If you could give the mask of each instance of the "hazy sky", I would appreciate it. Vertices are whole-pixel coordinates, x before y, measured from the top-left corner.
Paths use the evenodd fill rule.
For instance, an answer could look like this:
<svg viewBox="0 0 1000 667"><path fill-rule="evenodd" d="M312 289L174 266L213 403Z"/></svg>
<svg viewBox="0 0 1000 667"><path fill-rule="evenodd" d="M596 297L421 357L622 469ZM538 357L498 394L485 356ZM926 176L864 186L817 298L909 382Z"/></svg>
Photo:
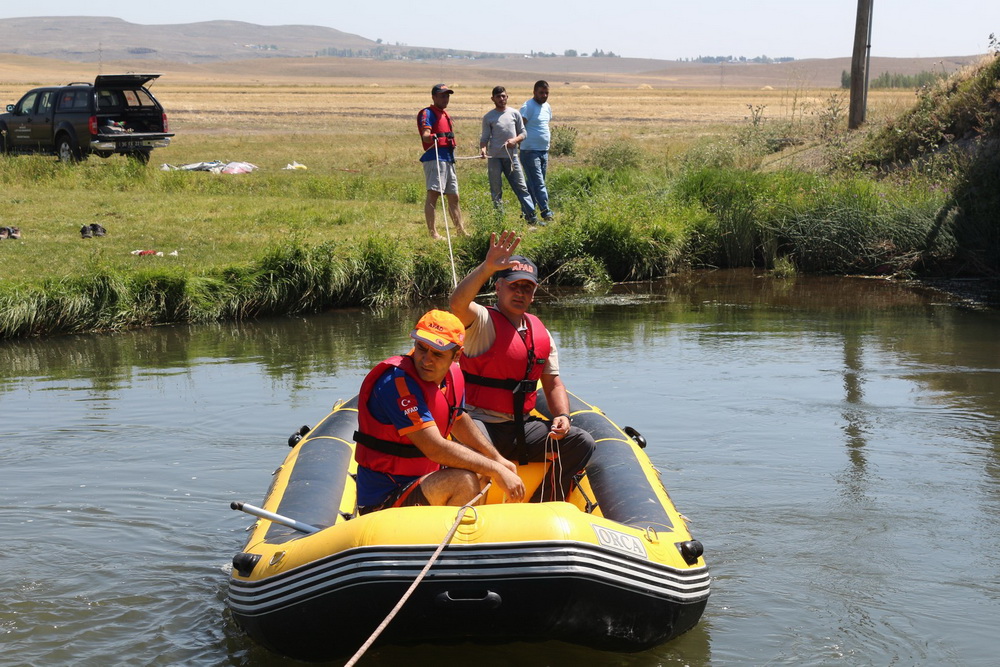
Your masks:
<svg viewBox="0 0 1000 667"><path fill-rule="evenodd" d="M321 25L390 43L496 52L593 52L596 48L623 56L671 59L716 55L815 58L848 57L852 53L857 7L856 0L720 0L699 2L668 0L578 0L566 2L520 2L525 9L498 20L497 9L515 7L519 3L449 2L306 0L170 0L166 2L50 0L26 11L12 12L13 1L2 0L0 16L111 16L142 24L169 24L225 19L268 25L293 24ZM980 54L988 50L990 33L1000 34L1000 0L874 0L872 56L927 57ZM425 13L430 6L441 9L436 16Z"/></svg>

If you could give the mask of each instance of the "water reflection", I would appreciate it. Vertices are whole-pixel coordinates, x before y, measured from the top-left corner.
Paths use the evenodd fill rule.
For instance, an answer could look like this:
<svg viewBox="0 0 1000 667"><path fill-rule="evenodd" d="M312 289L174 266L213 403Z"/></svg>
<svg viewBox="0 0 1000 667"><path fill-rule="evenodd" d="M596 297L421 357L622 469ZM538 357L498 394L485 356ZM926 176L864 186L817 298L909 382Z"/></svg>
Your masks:
<svg viewBox="0 0 1000 667"><path fill-rule="evenodd" d="M5 341L0 346L0 393L16 379L36 378L85 380L96 393L116 391L128 387L138 375L153 370L176 370L181 372L204 360L258 363L268 376L294 384L317 375L335 375L345 368L369 367L403 345L408 331L406 321L409 311L376 312L344 310L307 318L281 318L242 323L223 323L194 326L169 326L111 334L92 334Z"/></svg>
<svg viewBox="0 0 1000 667"><path fill-rule="evenodd" d="M862 336L855 330L843 332L843 352L844 360L843 383L845 395L844 399L845 405L842 413L844 421L843 430L845 435L849 466L845 476L846 491L849 497L857 501L864 497L868 480L867 463L865 451L869 429L867 410L864 404L864 379Z"/></svg>
<svg viewBox="0 0 1000 667"><path fill-rule="evenodd" d="M619 286L599 297L548 289L536 309L558 338L568 388L604 408L619 424L637 426L649 440L648 452L708 553L716 584L703 623L676 642L636 656L599 654L559 644L492 647L475 655L483 664L889 664L895 662L986 662L993 656L1000 595L1000 433L1000 347L997 314L946 307L938 297L882 281L805 277L778 281L743 272L715 272L652 283ZM313 317L0 342L0 464L8 474L0 488L0 507L16 524L6 554L19 554L17 567L0 570L0 630L12 652L29 665L72 661L70 650L85 663L291 665L255 646L225 621L223 568L242 539L246 522L226 514L229 500L260 501L291 429L319 418L334 400L352 395L373 363L408 348L407 334L422 307L397 312L337 311ZM366 660L374 665L403 661L467 662L472 648L377 649Z"/></svg>

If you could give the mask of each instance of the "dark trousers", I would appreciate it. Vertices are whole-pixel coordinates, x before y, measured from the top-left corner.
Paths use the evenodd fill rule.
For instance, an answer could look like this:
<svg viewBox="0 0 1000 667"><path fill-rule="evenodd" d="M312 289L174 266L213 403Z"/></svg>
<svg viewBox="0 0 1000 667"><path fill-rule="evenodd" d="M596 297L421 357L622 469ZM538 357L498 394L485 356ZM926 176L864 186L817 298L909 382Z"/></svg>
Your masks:
<svg viewBox="0 0 1000 667"><path fill-rule="evenodd" d="M558 458L551 464L550 471L531 499L531 502L554 500L564 500L572 489L572 478L584 468L592 455L595 447L595 442L591 434L577 427L571 427L569 431L562 439L549 441L548 450L557 452ZM518 463L519 457L515 423L511 422L492 423L476 422L490 438L499 453L510 460ZM551 423L536 419L527 419L524 425L528 461L537 462L546 461L546 442Z"/></svg>

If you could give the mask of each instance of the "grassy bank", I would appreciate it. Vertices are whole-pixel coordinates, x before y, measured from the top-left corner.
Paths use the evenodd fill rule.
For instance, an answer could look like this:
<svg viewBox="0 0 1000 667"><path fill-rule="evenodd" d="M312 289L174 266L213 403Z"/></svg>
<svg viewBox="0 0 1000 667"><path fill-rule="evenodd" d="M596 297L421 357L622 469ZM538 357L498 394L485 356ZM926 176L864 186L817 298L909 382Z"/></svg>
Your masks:
<svg viewBox="0 0 1000 667"><path fill-rule="evenodd" d="M168 88L158 94L172 115L177 138L173 147L156 152L148 168L118 157L68 167L46 157L0 157L0 226L20 226L23 239L0 241L0 337L125 328L168 322L196 322L314 311L345 305L379 306L445 296L453 284L447 245L428 241L422 217L423 186L416 160L414 111L425 103L423 90L264 89L252 100L201 90ZM473 237L453 240L459 276L482 258L490 232L512 227L524 231L523 251L536 259L548 283L598 289L612 281L651 279L691 266L751 266L783 272L810 271L912 275L952 267L973 247L989 250L976 256L980 270L995 270L995 215L977 192L997 178L988 160L927 157L906 163L892 157L880 132L913 111L901 109L899 96L873 97L870 133L847 135L837 93L797 91L730 91L708 104L704 93L635 90L634 114L607 132L609 92L560 90L552 96L558 119L576 131L572 151L551 161L549 184L557 221L531 232L521 224L509 193L506 213L495 213L489 201L484 162L471 159L459 162L463 207ZM489 108L486 88L455 105L460 155L475 153L479 116ZM181 164L213 159L250 161L262 168L245 176L158 170L159 163ZM109 231L106 237L81 239L79 229L96 222ZM307 170L282 170L292 160L309 166ZM155 250L164 255L134 255L134 250Z"/></svg>

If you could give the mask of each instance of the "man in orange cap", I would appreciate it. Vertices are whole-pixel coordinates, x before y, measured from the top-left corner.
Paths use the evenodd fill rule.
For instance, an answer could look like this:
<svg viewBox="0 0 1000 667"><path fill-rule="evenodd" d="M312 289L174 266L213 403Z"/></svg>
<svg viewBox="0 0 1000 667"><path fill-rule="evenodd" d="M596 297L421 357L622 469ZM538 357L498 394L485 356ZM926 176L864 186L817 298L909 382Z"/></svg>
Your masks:
<svg viewBox="0 0 1000 667"><path fill-rule="evenodd" d="M414 342L414 348L406 355L390 357L376 366L363 381L358 403L359 430L355 433L359 514L386 508L417 505L465 505L481 491L483 478L492 478L511 501L520 502L525 494L515 463L503 458L464 411L464 379L457 362L465 341L465 328L455 315L439 310L431 310L421 317L410 335Z"/></svg>

